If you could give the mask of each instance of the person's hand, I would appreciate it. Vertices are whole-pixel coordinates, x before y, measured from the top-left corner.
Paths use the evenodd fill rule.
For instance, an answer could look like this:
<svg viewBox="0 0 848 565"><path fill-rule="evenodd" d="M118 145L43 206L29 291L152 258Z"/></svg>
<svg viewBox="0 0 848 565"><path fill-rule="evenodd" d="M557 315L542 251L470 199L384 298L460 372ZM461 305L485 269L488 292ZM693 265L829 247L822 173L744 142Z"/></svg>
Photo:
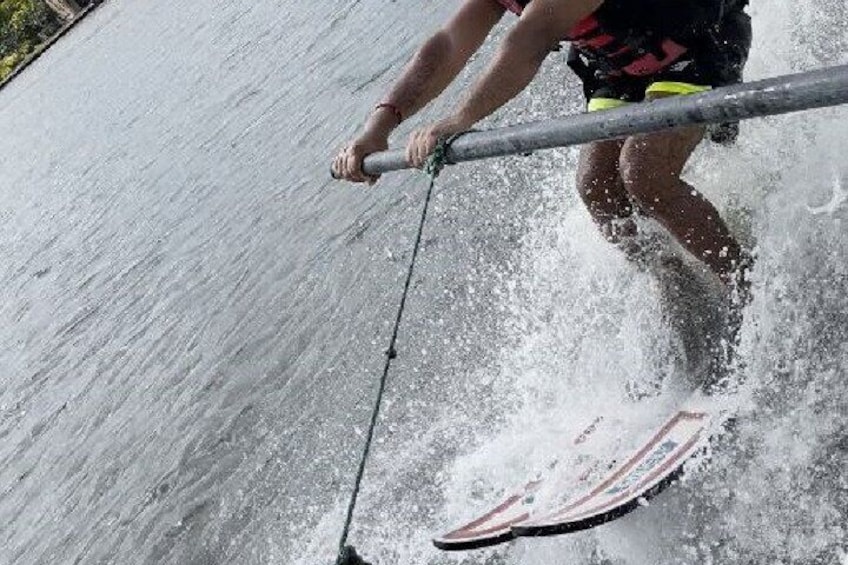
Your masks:
<svg viewBox="0 0 848 565"><path fill-rule="evenodd" d="M375 152L384 151L388 148L387 136L376 133L367 132L358 138L345 145L334 159L331 169L333 177L353 182L363 182L374 185L380 177L367 175L362 170L363 161L366 156Z"/></svg>
<svg viewBox="0 0 848 565"><path fill-rule="evenodd" d="M417 129L410 134L406 151L406 159L409 164L420 169L425 163L430 154L432 154L440 140L446 139L455 134L466 131L472 126L457 117L450 117L433 124Z"/></svg>

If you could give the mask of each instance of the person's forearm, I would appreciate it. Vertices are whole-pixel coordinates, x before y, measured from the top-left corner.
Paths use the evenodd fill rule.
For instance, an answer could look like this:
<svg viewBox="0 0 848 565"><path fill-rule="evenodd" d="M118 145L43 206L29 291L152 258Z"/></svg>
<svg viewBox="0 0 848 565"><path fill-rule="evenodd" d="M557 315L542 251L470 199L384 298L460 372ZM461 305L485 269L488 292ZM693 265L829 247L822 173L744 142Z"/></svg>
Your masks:
<svg viewBox="0 0 848 565"><path fill-rule="evenodd" d="M396 108L405 119L413 115L435 98L450 84L464 66L466 59L456 52L448 35L443 32L438 32L425 42L404 70L401 76L383 100ZM390 111L374 112L366 127L389 134L398 124L398 118Z"/></svg>
<svg viewBox="0 0 848 565"><path fill-rule="evenodd" d="M493 113L517 95L527 87L538 72L546 56L559 44L555 41L547 41L532 37L527 33L510 34L501 46L493 61L454 113L455 117L468 127Z"/></svg>
<svg viewBox="0 0 848 565"><path fill-rule="evenodd" d="M533 0L525 10L519 22L509 33L502 44L494 60L483 75L457 109L452 119L455 123L468 128L483 118L493 113L523 90L534 78L544 60L551 51L558 49L560 43L580 20L588 16L602 4L604 0Z"/></svg>

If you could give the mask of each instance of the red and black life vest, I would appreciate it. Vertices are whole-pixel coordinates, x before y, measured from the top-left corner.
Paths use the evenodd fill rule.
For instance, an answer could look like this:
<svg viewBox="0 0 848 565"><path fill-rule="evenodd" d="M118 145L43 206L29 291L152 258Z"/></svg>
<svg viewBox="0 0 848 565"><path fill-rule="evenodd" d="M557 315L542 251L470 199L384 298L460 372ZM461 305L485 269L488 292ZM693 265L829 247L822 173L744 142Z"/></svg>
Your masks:
<svg viewBox="0 0 848 565"><path fill-rule="evenodd" d="M650 76L670 66L720 23L725 13L731 6L738 7L744 6L746 0L606 0L596 11L581 21L570 31L565 39L593 65L610 74L624 74L634 76ZM497 0L508 10L519 15L531 0Z"/></svg>

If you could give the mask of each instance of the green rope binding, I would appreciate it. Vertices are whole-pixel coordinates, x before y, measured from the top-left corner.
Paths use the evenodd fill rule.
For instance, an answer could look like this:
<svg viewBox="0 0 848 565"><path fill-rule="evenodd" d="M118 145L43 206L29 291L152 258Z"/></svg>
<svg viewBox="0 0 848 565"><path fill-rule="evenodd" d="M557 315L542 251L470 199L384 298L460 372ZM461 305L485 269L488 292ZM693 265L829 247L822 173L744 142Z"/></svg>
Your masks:
<svg viewBox="0 0 848 565"><path fill-rule="evenodd" d="M460 134L456 134L445 140L440 140L433 152L428 158L422 170L430 176L432 184L446 165L450 163L447 155L449 146Z"/></svg>

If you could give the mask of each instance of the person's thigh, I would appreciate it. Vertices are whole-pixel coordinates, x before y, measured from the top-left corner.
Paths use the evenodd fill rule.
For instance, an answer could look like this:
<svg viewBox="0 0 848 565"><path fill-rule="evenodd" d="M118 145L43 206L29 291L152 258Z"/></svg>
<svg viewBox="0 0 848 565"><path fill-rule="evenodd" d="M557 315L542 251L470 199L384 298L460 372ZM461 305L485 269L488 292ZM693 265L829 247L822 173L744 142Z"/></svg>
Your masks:
<svg viewBox="0 0 848 565"><path fill-rule="evenodd" d="M691 190L679 182L679 178L686 163L704 136L705 128L701 126L688 126L647 134L634 135L626 139L621 149L619 166L624 186L629 195L648 213L656 200L667 196L667 191Z"/></svg>

